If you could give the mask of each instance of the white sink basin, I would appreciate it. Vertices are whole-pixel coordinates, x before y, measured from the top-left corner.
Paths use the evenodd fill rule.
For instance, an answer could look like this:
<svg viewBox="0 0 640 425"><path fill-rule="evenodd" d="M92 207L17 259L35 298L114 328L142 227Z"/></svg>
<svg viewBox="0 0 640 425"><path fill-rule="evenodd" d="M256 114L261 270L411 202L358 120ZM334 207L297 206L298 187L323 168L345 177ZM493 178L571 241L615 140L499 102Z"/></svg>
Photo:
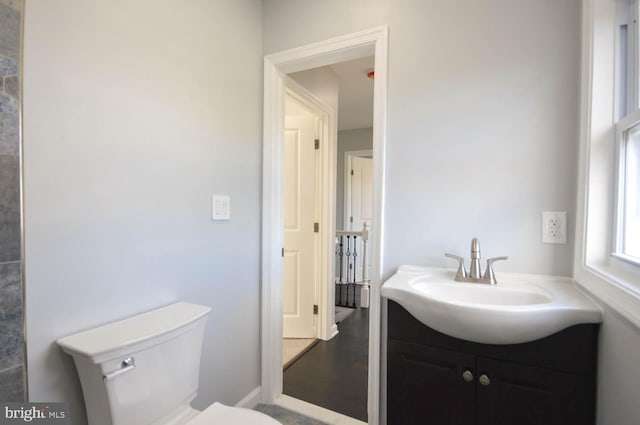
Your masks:
<svg viewBox="0 0 640 425"><path fill-rule="evenodd" d="M574 285L570 278L517 274L497 274L498 285L454 282L455 270L409 266L401 266L395 274L382 285L381 295L397 302L422 323L442 333L469 341L491 344L514 344L532 341L548 336L573 325L585 323L600 323L602 319L601 309Z"/></svg>
<svg viewBox="0 0 640 425"><path fill-rule="evenodd" d="M499 287L492 285L469 283L432 282L427 279L419 279L409 283L414 289L422 295L441 302L450 302L454 301L459 304L494 306L519 306L549 303L553 300L549 294L530 290Z"/></svg>

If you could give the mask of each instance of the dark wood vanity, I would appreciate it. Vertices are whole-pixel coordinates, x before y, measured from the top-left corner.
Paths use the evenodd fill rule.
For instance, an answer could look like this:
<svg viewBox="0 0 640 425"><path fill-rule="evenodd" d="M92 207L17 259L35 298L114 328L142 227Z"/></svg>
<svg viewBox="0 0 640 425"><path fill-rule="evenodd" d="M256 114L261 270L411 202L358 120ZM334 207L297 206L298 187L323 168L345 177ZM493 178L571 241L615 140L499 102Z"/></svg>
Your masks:
<svg viewBox="0 0 640 425"><path fill-rule="evenodd" d="M396 302L388 300L387 376L387 425L593 425L595 421L597 343L599 324L584 324L572 326L545 338L530 342L510 345L495 345L470 342L448 336L425 326Z"/></svg>

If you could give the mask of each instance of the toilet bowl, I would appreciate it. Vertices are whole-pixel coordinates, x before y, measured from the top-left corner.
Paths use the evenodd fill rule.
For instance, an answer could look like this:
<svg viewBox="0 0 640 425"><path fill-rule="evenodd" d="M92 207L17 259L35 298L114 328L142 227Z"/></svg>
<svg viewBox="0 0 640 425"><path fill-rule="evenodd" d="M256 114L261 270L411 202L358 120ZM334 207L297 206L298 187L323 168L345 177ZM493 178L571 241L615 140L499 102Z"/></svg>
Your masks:
<svg viewBox="0 0 640 425"><path fill-rule="evenodd" d="M65 352L73 357L81 383L86 407L89 425L276 425L280 423L265 414L248 409L226 406L217 402L202 411L193 410L190 404L197 394L201 350L206 320L211 308L206 306L181 302L59 339L57 343Z"/></svg>

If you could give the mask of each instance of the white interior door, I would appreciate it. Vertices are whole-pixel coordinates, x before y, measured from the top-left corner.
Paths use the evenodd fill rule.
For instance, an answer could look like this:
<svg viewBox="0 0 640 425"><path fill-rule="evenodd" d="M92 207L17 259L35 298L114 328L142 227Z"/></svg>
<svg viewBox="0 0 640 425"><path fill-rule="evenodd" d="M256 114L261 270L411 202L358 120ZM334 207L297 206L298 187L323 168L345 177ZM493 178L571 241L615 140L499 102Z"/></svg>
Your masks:
<svg viewBox="0 0 640 425"><path fill-rule="evenodd" d="M284 155L284 247L283 270L283 337L288 338L314 338L314 317L313 313L315 282L315 236L314 229L315 215L316 161L315 157L316 117L310 113L306 115L286 115L285 122ZM289 104L294 100L287 98L286 111L290 111Z"/></svg>
<svg viewBox="0 0 640 425"><path fill-rule="evenodd" d="M360 157L353 156L351 159L351 170L349 182L350 188L350 198L348 201L350 205L350 217L348 225L348 229L352 231L361 231L365 222L370 230L373 217L373 163L372 158ZM362 267L356 264L356 271L355 276L357 281L363 280L363 271ZM357 251L361 256L363 252L362 245L362 240L358 240ZM370 258L367 258L368 272L370 277L371 265Z"/></svg>

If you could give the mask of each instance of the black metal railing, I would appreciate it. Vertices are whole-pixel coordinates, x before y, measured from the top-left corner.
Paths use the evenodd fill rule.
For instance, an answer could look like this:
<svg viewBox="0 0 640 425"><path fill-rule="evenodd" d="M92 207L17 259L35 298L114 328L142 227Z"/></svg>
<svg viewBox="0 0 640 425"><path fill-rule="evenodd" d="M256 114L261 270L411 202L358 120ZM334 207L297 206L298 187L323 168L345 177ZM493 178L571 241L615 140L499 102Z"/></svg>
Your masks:
<svg viewBox="0 0 640 425"><path fill-rule="evenodd" d="M368 307L369 303L369 287L367 250L368 246L369 232L365 223L361 231L351 231L337 230L336 235L336 275L335 284L336 288L335 305L354 308L361 306Z"/></svg>

